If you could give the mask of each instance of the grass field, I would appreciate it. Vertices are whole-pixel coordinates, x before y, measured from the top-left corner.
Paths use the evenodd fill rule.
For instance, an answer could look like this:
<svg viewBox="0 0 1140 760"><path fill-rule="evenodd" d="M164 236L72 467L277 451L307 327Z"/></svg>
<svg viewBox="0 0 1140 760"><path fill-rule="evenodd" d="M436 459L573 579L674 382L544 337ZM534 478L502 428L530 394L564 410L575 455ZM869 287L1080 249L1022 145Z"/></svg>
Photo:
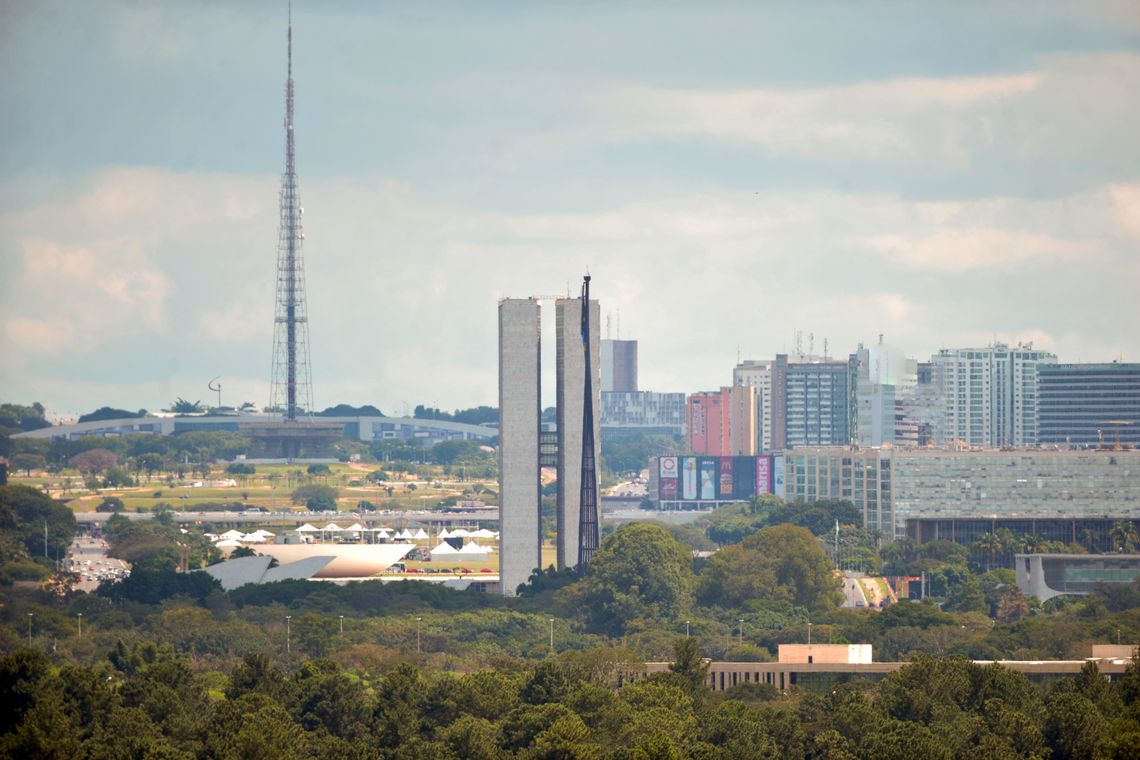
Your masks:
<svg viewBox="0 0 1140 760"><path fill-rule="evenodd" d="M55 498L63 499L74 511L93 511L106 496L121 498L127 511L149 511L159 504L168 503L178 511L192 510L195 506L212 503L239 503L245 507L261 507L274 512L302 508L292 503L290 496L298 486L313 483L332 486L339 491L338 510L353 511L361 501L367 501L381 509L406 511L434 508L444 498L477 498L494 504L495 496L486 483L443 479L442 468L427 468L434 477L426 480L393 480L382 487L365 480L365 476L382 466L375 464L336 463L329 466L332 474L311 476L302 467L287 464L255 465L256 473L252 475L229 475L221 465L213 467L206 477L189 473L182 479L164 476L139 476L140 485L128 488L88 490L78 473L67 472L57 475L34 474L31 478L14 473L10 481L46 490ZM232 480L235 486L217 486L217 481Z"/></svg>

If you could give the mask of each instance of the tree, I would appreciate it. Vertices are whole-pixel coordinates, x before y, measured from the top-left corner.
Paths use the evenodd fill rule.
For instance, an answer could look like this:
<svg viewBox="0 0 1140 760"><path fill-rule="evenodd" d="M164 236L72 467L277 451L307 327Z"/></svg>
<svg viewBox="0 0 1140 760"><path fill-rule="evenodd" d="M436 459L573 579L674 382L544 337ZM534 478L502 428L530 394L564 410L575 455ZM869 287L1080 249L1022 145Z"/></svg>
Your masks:
<svg viewBox="0 0 1140 760"><path fill-rule="evenodd" d="M987 571L992 570L994 558L1002 550L1002 542L993 532L987 533L980 537L971 545L974 550L986 555L988 559L986 567Z"/></svg>
<svg viewBox="0 0 1140 760"><path fill-rule="evenodd" d="M35 402L30 406L7 403L0 405L0 433L9 428L15 431L28 431L48 427L52 424L45 419L45 407L39 402Z"/></svg>
<svg viewBox="0 0 1140 760"><path fill-rule="evenodd" d="M691 605L693 580L691 552L664 529L657 525L636 523L622 527L606 537L592 559L585 578L560 593L580 610L593 630L620 635L637 621L674 620Z"/></svg>
<svg viewBox="0 0 1140 760"><path fill-rule="evenodd" d="M32 453L19 453L12 457L11 462L13 469L24 472L26 476L30 476L32 470L42 470L46 468L47 464L46 459L43 455Z"/></svg>
<svg viewBox="0 0 1140 760"><path fill-rule="evenodd" d="M75 455L69 459L69 465L87 476L93 476L118 465L118 459L115 454L104 448L94 448Z"/></svg>
<svg viewBox="0 0 1140 760"><path fill-rule="evenodd" d="M200 400L192 402L179 397L171 403L168 412L184 414L192 414L204 411Z"/></svg>
<svg viewBox="0 0 1140 760"><path fill-rule="evenodd" d="M752 599L784 600L813 609L831 609L841 601L840 582L834 574L832 564L812 534L805 528L789 525L781 525L762 529L739 544L723 548L711 558L698 579L698 598L705 604L727 607L739 606Z"/></svg>
<svg viewBox="0 0 1140 760"><path fill-rule="evenodd" d="M55 501L36 489L21 485L0 486L0 533L5 533L20 542L30 555L55 557L64 555L75 536L77 523L73 512L65 506Z"/></svg>
<svg viewBox="0 0 1140 760"><path fill-rule="evenodd" d="M137 418L143 415L136 412L132 412L107 406L103 406L90 413L82 415L77 419L79 423L108 420Z"/></svg>
<svg viewBox="0 0 1140 760"><path fill-rule="evenodd" d="M674 660L669 666L669 671L682 677L688 686L688 692L692 697L702 696L709 667L709 662L702 658L697 640L692 637L686 637L677 640L674 645Z"/></svg>
<svg viewBox="0 0 1140 760"><path fill-rule="evenodd" d="M310 511L336 511L338 493L336 489L331 486L316 484L301 486L293 491L291 497L293 503L306 506Z"/></svg>
<svg viewBox="0 0 1140 760"><path fill-rule="evenodd" d="M111 512L120 512L124 510L124 503L120 497L109 496L102 499L101 503L97 506L95 511L100 513Z"/></svg>

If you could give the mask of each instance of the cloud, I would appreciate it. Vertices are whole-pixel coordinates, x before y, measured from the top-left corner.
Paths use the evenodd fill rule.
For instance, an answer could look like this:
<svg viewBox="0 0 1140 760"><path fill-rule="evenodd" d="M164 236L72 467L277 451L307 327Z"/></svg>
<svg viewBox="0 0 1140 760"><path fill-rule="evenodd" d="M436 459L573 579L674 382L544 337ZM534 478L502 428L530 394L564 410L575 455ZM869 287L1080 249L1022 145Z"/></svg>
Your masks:
<svg viewBox="0 0 1140 760"><path fill-rule="evenodd" d="M629 143L647 135L706 138L754 145L773 154L810 161L871 163L883 168L919 166L954 172L986 168L991 156L996 163L1062 160L1085 148L1097 149L1109 145L1134 159L1140 154L1129 125L1140 122L1140 104L1128 94L1140 89L1140 56L1128 52L1044 56L1035 69L1011 74L883 79L845 85L790 88L673 88L631 83L606 87L584 100L599 112L614 138Z"/></svg>
<svg viewBox="0 0 1140 760"><path fill-rule="evenodd" d="M719 387L727 381L736 352L763 357L789 348L793 329L814 333L838 357L879 333L914 356L976 340L1036 338L1061 353L1078 350L1088 358L1096 345L1113 357L1132 342L1130 323L1140 317L1127 285L1140 277L1133 239L1123 234L1134 201L1130 186L1114 185L1049 201L1002 197L917 203L895 195L822 191L754 193L716 191L655 194L600 210L514 212L447 202L406 183L379 177L327 177L304 183L310 343L316 404L374 403L384 408L437 400L447 408L495 401L496 297L576 292L580 275L589 267L605 313L621 313L623 336L639 339L644 386L664 391ZM137 388L158 389L154 397L116 400L119 405L156 407L177 395L201 397L206 379L222 374L229 393L263 404L267 399L276 238L275 178L115 168L37 206L0 216L0 251L23 245L14 259L4 255L5 295L0 307L8 349L41 357L8 375L20 379L21 397L49 385L39 381L79 366L87 388L104 387L99 404L115 399L114 375L134 369ZM1120 305L1109 315L1099 306L1106 302Z"/></svg>

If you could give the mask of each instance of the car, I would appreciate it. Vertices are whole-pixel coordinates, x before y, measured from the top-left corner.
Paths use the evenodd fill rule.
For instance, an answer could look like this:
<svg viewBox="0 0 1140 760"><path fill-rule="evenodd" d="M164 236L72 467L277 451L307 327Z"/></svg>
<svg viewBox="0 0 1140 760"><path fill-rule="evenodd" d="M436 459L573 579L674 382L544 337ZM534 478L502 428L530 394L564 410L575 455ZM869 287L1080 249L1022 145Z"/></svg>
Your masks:
<svg viewBox="0 0 1140 760"><path fill-rule="evenodd" d="M860 600L856 600L855 605L855 607L860 608L865 607L866 605L864 601Z"/></svg>
<svg viewBox="0 0 1140 760"><path fill-rule="evenodd" d="M492 573L495 571L491 568L484 568L479 571L482 573Z"/></svg>
<svg viewBox="0 0 1140 760"><path fill-rule="evenodd" d="M462 574L469 574L473 572L471 569L467 568L462 568Z"/></svg>
<svg viewBox="0 0 1140 760"><path fill-rule="evenodd" d="M420 573L424 572L421 569L417 568L410 568L405 571L405 572L410 574L413 573Z"/></svg>

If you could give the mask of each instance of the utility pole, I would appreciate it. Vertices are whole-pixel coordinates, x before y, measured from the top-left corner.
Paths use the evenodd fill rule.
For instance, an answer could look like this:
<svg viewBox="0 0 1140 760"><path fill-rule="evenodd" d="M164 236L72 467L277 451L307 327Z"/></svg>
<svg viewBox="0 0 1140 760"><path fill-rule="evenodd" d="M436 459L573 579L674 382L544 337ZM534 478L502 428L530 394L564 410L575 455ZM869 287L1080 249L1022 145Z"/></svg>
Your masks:
<svg viewBox="0 0 1140 760"><path fill-rule="evenodd" d="M339 632L342 636L343 634L343 625L344 615L339 615Z"/></svg>
<svg viewBox="0 0 1140 760"><path fill-rule="evenodd" d="M49 557L48 550L48 524L46 520L44 522L44 557L47 558Z"/></svg>
<svg viewBox="0 0 1140 760"><path fill-rule="evenodd" d="M291 653L291 615L287 615L285 619L287 624L287 654Z"/></svg>
<svg viewBox="0 0 1140 760"><path fill-rule="evenodd" d="M553 655L554 651L554 618L550 618L549 621L550 646L550 650Z"/></svg>
<svg viewBox="0 0 1140 760"><path fill-rule="evenodd" d="M809 648L811 644L811 634L812 624L810 621L807 623L808 635L808 641L807 641Z"/></svg>
<svg viewBox="0 0 1140 760"><path fill-rule="evenodd" d="M421 628L420 626L422 618L417 616L416 620L417 624L416 630L416 634L417 654L420 654L422 652L421 645Z"/></svg>
<svg viewBox="0 0 1140 760"><path fill-rule="evenodd" d="M32 628L34 613L32 612L27 612L28 620L28 646L31 647L32 645Z"/></svg>
<svg viewBox="0 0 1140 760"><path fill-rule="evenodd" d="M82 612L77 613L78 636L81 638L82 636Z"/></svg>
<svg viewBox="0 0 1140 760"><path fill-rule="evenodd" d="M686 638L690 638L690 621L686 619L685 623L686 627Z"/></svg>
<svg viewBox="0 0 1140 760"><path fill-rule="evenodd" d="M739 639L738 646L741 647L743 646L743 628L744 620L739 618Z"/></svg>

